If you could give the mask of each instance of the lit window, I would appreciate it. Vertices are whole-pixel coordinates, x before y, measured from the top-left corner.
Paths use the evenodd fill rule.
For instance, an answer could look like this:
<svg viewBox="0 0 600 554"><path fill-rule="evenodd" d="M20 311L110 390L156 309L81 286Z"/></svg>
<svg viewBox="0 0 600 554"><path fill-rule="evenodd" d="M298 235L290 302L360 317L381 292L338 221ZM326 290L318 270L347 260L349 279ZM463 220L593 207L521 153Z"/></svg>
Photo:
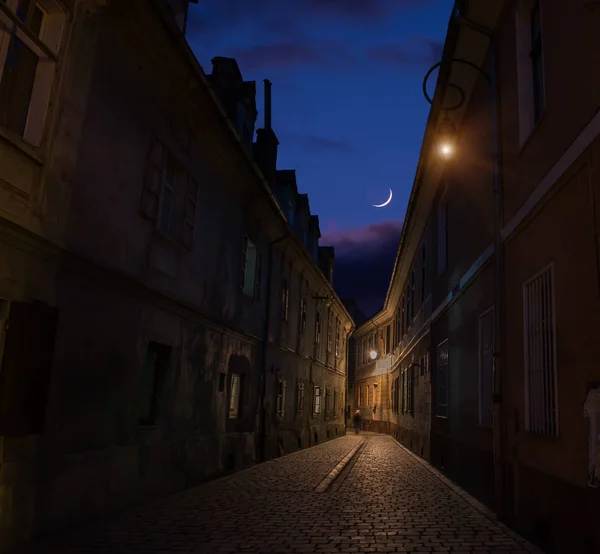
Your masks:
<svg viewBox="0 0 600 554"><path fill-rule="evenodd" d="M262 266L262 257L256 245L245 236L242 260L242 277L241 275L242 290L245 296L256 299L260 297Z"/></svg>
<svg viewBox="0 0 600 554"><path fill-rule="evenodd" d="M233 374L231 378L230 396L229 409L229 418L238 418L241 413L241 405L240 401L241 395L241 387L242 379L240 374Z"/></svg>

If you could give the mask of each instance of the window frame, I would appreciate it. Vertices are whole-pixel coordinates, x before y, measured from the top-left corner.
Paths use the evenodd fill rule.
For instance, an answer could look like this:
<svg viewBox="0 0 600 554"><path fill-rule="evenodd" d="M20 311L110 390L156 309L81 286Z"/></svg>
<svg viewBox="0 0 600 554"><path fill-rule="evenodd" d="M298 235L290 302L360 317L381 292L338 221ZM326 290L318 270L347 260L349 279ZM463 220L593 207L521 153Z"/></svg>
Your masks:
<svg viewBox="0 0 600 554"><path fill-rule="evenodd" d="M228 410L228 419L240 419L242 414L243 402L242 395L243 397L243 375L240 373L232 373L230 378ZM234 384L237 380L238 385L236 393L234 396Z"/></svg>
<svg viewBox="0 0 600 554"><path fill-rule="evenodd" d="M436 391L435 412L436 418L447 419L449 414L449 343L448 339L446 339L438 344L436 350ZM440 381L441 367L444 367L444 403L440 403ZM446 350L444 363L440 363L440 351L443 352L444 348ZM443 407L443 413L439 410Z"/></svg>
<svg viewBox="0 0 600 554"><path fill-rule="evenodd" d="M2 24L6 28L0 31L0 84L6 67L9 50L17 41L37 58L33 79L22 130L17 130L5 125L1 125L2 133L35 148L41 147L46 135L50 121L49 114L53 93L57 78L56 66L60 62L68 26L68 14L62 3L52 0L34 0L30 5L24 21L18 14L19 0L6 0L0 3L0 28ZM30 18L36 7L42 14L39 31L35 32L28 27Z"/></svg>
<svg viewBox="0 0 600 554"><path fill-rule="evenodd" d="M277 387L276 406L276 413L278 418L282 419L285 417L286 401L286 393L287 385L285 379L279 379Z"/></svg>

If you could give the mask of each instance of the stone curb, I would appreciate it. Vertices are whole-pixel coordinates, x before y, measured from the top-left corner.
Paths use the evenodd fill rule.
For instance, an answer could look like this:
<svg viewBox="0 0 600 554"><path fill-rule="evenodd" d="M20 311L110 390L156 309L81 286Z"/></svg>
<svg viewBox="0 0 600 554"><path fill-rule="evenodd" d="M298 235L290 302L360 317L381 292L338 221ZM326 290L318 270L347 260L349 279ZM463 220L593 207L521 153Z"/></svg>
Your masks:
<svg viewBox="0 0 600 554"><path fill-rule="evenodd" d="M485 505L476 499L466 491L454 483L439 470L417 455L400 443L395 437L388 435L395 442L397 446L414 459L436 477L444 484L471 506L500 528L509 536L523 545L523 547L533 554L543 554L545 553L526 539L498 520L497 515Z"/></svg>
<svg viewBox="0 0 600 554"><path fill-rule="evenodd" d="M192 489L205 484L223 482L234 478L240 475L254 471L261 467L282 462L290 458L301 454L313 449L318 449L330 444L339 439L346 437L348 435L341 435L316 445L301 449L284 455L279 457L270 459L263 462L257 462L243 469L232 472L232 473L208 480L192 487L179 492L181 493L185 493Z"/></svg>
<svg viewBox="0 0 600 554"><path fill-rule="evenodd" d="M331 485L337 477L338 477L345 467L351 460L361 446L365 443L367 439L362 438L353 448L336 466L319 484L315 489L315 492L325 492Z"/></svg>

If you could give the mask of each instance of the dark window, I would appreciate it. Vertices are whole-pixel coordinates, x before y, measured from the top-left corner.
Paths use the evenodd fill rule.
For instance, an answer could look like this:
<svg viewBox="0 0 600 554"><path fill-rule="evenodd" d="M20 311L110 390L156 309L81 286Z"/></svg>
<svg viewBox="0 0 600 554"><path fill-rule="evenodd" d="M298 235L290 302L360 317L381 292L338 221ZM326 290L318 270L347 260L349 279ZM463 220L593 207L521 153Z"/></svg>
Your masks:
<svg viewBox="0 0 600 554"><path fill-rule="evenodd" d="M304 392L305 390L303 381L298 381L297 385L296 396L296 410L298 415L302 414L304 410Z"/></svg>
<svg viewBox="0 0 600 554"><path fill-rule="evenodd" d="M445 271L447 263L447 204L443 202L438 205L437 230L437 234L438 238L437 243L437 262L438 275L441 275Z"/></svg>
<svg viewBox="0 0 600 554"><path fill-rule="evenodd" d="M426 249L423 245L421 253L421 302L422 304L425 300L427 292L426 271Z"/></svg>
<svg viewBox="0 0 600 554"><path fill-rule="evenodd" d="M146 359L142 374L140 392L140 404L139 421L140 425L156 425L158 422L158 413L162 390L166 373L170 362L172 347L154 342L149 342L147 349Z"/></svg>
<svg viewBox="0 0 600 554"><path fill-rule="evenodd" d="M407 375L406 383L407 381L407 412L414 415L414 404L413 400L414 396L414 372L415 366L411 364L406 371Z"/></svg>
<svg viewBox="0 0 600 554"><path fill-rule="evenodd" d="M244 295L254 299L258 299L260 295L262 266L262 257L256 246L252 241L245 237L242 255L242 260L241 287Z"/></svg>
<svg viewBox="0 0 600 554"><path fill-rule="evenodd" d="M448 417L448 340L446 340L437 346L437 360L436 391L436 415L439 417Z"/></svg>
<svg viewBox="0 0 600 554"><path fill-rule="evenodd" d="M240 418L242 413L243 401L243 391L244 377L242 374L234 373L231 377L230 387L229 408L229 418L231 419Z"/></svg>
<svg viewBox="0 0 600 554"><path fill-rule="evenodd" d="M288 280L284 279L282 283L281 302L281 317L283 321L287 322L289 314L289 299L290 293Z"/></svg>
<svg viewBox="0 0 600 554"><path fill-rule="evenodd" d="M531 13L530 20L530 28L531 50L530 54L532 65L533 98L534 118L534 123L537 123L542 115L545 108L544 73L543 60L542 38L541 17L540 4L538 0L535 5Z"/></svg>
<svg viewBox="0 0 600 554"><path fill-rule="evenodd" d="M415 270L411 271L410 284L410 322L412 322L415 316Z"/></svg>
<svg viewBox="0 0 600 554"><path fill-rule="evenodd" d="M391 325L388 324L386 328L386 346L385 344L386 351L385 349L386 354L389 354L391 350Z"/></svg>
<svg viewBox="0 0 600 554"><path fill-rule="evenodd" d="M403 338L406 332L406 295L403 291L402 295L401 304L401 329L400 333L401 339Z"/></svg>
<svg viewBox="0 0 600 554"><path fill-rule="evenodd" d="M302 298L301 300L300 313L300 333L304 333L306 329L307 315L307 302L306 298Z"/></svg>
<svg viewBox="0 0 600 554"><path fill-rule="evenodd" d="M328 313L327 340L327 351L330 352L332 351L333 333L333 314L331 310L330 309Z"/></svg>
<svg viewBox="0 0 600 554"><path fill-rule="evenodd" d="M336 317L335 332L335 356L337 359L340 355L340 321L338 317Z"/></svg>

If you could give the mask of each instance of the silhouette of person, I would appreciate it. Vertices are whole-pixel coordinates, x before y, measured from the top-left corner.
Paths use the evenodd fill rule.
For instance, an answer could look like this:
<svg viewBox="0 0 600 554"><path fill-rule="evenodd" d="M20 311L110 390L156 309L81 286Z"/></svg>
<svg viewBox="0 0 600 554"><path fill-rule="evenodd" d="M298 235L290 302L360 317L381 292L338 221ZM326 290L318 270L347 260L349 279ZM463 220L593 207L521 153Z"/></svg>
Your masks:
<svg viewBox="0 0 600 554"><path fill-rule="evenodd" d="M355 433L358 434L360 430L361 418L360 414L360 410L357 409L354 414L353 419L354 427L355 429Z"/></svg>

